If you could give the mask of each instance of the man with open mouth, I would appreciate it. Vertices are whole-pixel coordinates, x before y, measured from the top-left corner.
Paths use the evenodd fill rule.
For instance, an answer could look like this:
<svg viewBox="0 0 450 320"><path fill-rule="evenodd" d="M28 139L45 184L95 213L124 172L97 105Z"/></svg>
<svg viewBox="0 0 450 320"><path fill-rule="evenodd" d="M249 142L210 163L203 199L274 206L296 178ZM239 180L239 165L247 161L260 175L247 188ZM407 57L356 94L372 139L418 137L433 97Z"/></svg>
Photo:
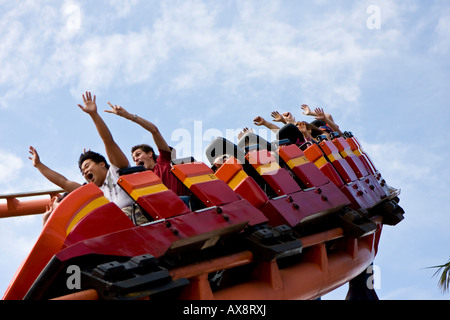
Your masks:
<svg viewBox="0 0 450 320"><path fill-rule="evenodd" d="M105 145L106 153L110 163L100 154L89 150L81 155L78 162L79 167L87 183L93 183L101 189L108 200L117 204L130 218L133 201L129 196L117 183L119 177L118 170L130 167L128 159L114 140L112 135L109 129L97 111L96 96L92 96L90 92L86 92L83 96L84 106L79 104L80 109L88 114L93 121L101 138ZM33 165L49 180L57 185L69 193L81 186L79 183L72 181L41 163L36 150L32 147L30 147L31 160L33 161ZM143 215L138 214L137 220L138 224L148 222Z"/></svg>

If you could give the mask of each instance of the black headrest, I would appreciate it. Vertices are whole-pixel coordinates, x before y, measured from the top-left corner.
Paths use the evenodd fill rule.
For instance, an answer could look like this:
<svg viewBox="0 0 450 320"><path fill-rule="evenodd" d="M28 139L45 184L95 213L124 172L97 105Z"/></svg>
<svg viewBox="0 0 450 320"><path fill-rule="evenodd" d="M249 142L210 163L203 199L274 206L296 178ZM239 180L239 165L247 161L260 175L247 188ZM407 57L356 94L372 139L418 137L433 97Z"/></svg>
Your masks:
<svg viewBox="0 0 450 320"><path fill-rule="evenodd" d="M181 164L190 163L196 162L195 158L191 156L192 157L188 157L173 159L171 161L174 166L175 165Z"/></svg>
<svg viewBox="0 0 450 320"><path fill-rule="evenodd" d="M309 124L311 124L319 128L322 126L328 125L324 122L325 121L319 120L318 119L313 121Z"/></svg>
<svg viewBox="0 0 450 320"><path fill-rule="evenodd" d="M320 135L316 137L317 142L319 143L323 141L328 141L328 139L326 135Z"/></svg>
<svg viewBox="0 0 450 320"><path fill-rule="evenodd" d="M256 134L252 132L246 132L241 138L238 142L238 147L243 149L254 145L258 145L258 149L267 149L269 152L271 149L271 144L266 140Z"/></svg>
<svg viewBox="0 0 450 320"><path fill-rule="evenodd" d="M338 132L333 132L329 134L330 138L330 140L332 140L341 136L339 134Z"/></svg>
<svg viewBox="0 0 450 320"><path fill-rule="evenodd" d="M277 150L280 146L292 144L291 143L289 139L283 139L281 140L276 140L271 143L272 149L273 150Z"/></svg>
<svg viewBox="0 0 450 320"><path fill-rule="evenodd" d="M280 129L277 134L277 139L280 140L287 139L293 144L298 144L298 145L305 141L303 134L300 131L295 125L291 124L287 124L281 128Z"/></svg>
<svg viewBox="0 0 450 320"><path fill-rule="evenodd" d="M205 148L205 153L210 163L213 164L215 159L220 156L227 155L232 156L243 163L245 162L245 154L243 150L239 148L232 142L222 137L217 137Z"/></svg>
<svg viewBox="0 0 450 320"><path fill-rule="evenodd" d="M346 131L343 133L345 139L346 138L352 138L353 136L352 132Z"/></svg>
<svg viewBox="0 0 450 320"><path fill-rule="evenodd" d="M135 173L142 172L146 170L144 166L133 166L131 167L120 169L118 171L119 176Z"/></svg>

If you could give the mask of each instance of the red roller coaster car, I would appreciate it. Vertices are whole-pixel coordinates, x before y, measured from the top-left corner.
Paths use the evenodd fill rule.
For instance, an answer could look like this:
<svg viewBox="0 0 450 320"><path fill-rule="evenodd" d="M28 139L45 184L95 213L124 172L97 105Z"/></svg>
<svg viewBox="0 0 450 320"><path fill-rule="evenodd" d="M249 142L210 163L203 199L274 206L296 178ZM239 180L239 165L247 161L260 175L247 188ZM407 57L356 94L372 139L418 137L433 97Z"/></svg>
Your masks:
<svg viewBox="0 0 450 320"><path fill-rule="evenodd" d="M7 300L19 299L173 299L316 299L347 282L360 283L377 252L383 224L395 225L403 219L404 212L398 204L399 196L391 191L355 137L348 133L344 136L298 146L282 135L290 130L281 128L278 141L270 143L252 133L246 133L237 146L223 138L216 138L205 150L211 163L219 156L226 162L216 170L191 158L174 160L172 172L189 190L189 197L179 197L165 186L152 171L132 170L120 176L118 183L131 197L150 222L138 226L114 204L108 201L98 187L90 183L66 196L47 221L31 252L18 269L3 297ZM0 205L0 217L42 213L49 199L20 201L19 197L59 193L55 190L41 193L6 195L7 203ZM355 298L377 298L373 290L363 289L349 294ZM68 285L76 270L80 279L75 285Z"/></svg>

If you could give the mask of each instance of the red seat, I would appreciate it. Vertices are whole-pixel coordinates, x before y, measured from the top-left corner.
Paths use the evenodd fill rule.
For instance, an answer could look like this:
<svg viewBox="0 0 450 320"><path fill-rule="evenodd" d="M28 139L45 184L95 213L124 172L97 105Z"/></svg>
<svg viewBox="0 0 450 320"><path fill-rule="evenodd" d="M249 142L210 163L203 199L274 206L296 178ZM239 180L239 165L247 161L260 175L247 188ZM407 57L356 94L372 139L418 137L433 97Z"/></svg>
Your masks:
<svg viewBox="0 0 450 320"><path fill-rule="evenodd" d="M316 187L328 183L329 179L313 164L315 163L310 162L301 149L294 145L289 145L276 150L280 157L288 166L300 180L305 186L307 188Z"/></svg>
<svg viewBox="0 0 450 320"><path fill-rule="evenodd" d="M155 220L168 218L190 212L190 210L180 198L173 191L169 189L163 184L161 179L152 171L141 172L122 176L118 179L118 184L135 200L137 204L151 216Z"/></svg>
<svg viewBox="0 0 450 320"><path fill-rule="evenodd" d="M276 160L269 151L265 150L261 150L257 151L250 151L246 156L247 160L264 180L278 196L289 194L301 191L301 188L285 169L280 167Z"/></svg>
<svg viewBox="0 0 450 320"><path fill-rule="evenodd" d="M220 179L226 183L238 194L247 200L253 205L258 208L259 208L267 202L269 198L261 188L255 181L255 180L247 175L243 169L242 165L233 157L231 157L215 172L216 176Z"/></svg>
<svg viewBox="0 0 450 320"><path fill-rule="evenodd" d="M173 166L172 171L175 176L188 187L193 194L208 207L213 206L217 206L240 200L236 193L223 181L218 179L211 168L200 162L196 162L194 163L190 163L175 165Z"/></svg>

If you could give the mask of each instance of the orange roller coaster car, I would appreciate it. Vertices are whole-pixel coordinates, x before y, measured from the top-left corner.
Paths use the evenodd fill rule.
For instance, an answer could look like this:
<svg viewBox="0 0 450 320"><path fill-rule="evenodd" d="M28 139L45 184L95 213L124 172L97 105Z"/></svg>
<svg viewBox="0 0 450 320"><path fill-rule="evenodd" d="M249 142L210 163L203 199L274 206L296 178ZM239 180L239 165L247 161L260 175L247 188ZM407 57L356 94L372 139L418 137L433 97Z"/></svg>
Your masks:
<svg viewBox="0 0 450 320"><path fill-rule="evenodd" d="M186 187L188 196L180 197L164 186L160 178L150 171L129 170L120 177L118 183L130 196L149 223L138 225L113 203L109 202L98 187L91 183L81 187L64 198L45 224L34 246L17 271L3 297L7 300L24 299L88 300L109 299L202 299L215 300L260 299L316 299L346 283L351 282L349 297L361 299L376 299L376 294L366 286L365 273L376 256L383 225L395 225L403 219L404 212L398 204L398 194L388 192L385 182L356 139L349 133L343 138L298 146L287 138L270 143L248 132L238 146L223 138L216 138L205 150L211 164L220 156L224 160L220 168L208 166L191 158L174 160L172 172ZM0 196L7 201L0 205L0 218L43 213L50 199L22 200L18 198L59 194L61 190ZM76 285L68 285L70 277L77 277Z"/></svg>

